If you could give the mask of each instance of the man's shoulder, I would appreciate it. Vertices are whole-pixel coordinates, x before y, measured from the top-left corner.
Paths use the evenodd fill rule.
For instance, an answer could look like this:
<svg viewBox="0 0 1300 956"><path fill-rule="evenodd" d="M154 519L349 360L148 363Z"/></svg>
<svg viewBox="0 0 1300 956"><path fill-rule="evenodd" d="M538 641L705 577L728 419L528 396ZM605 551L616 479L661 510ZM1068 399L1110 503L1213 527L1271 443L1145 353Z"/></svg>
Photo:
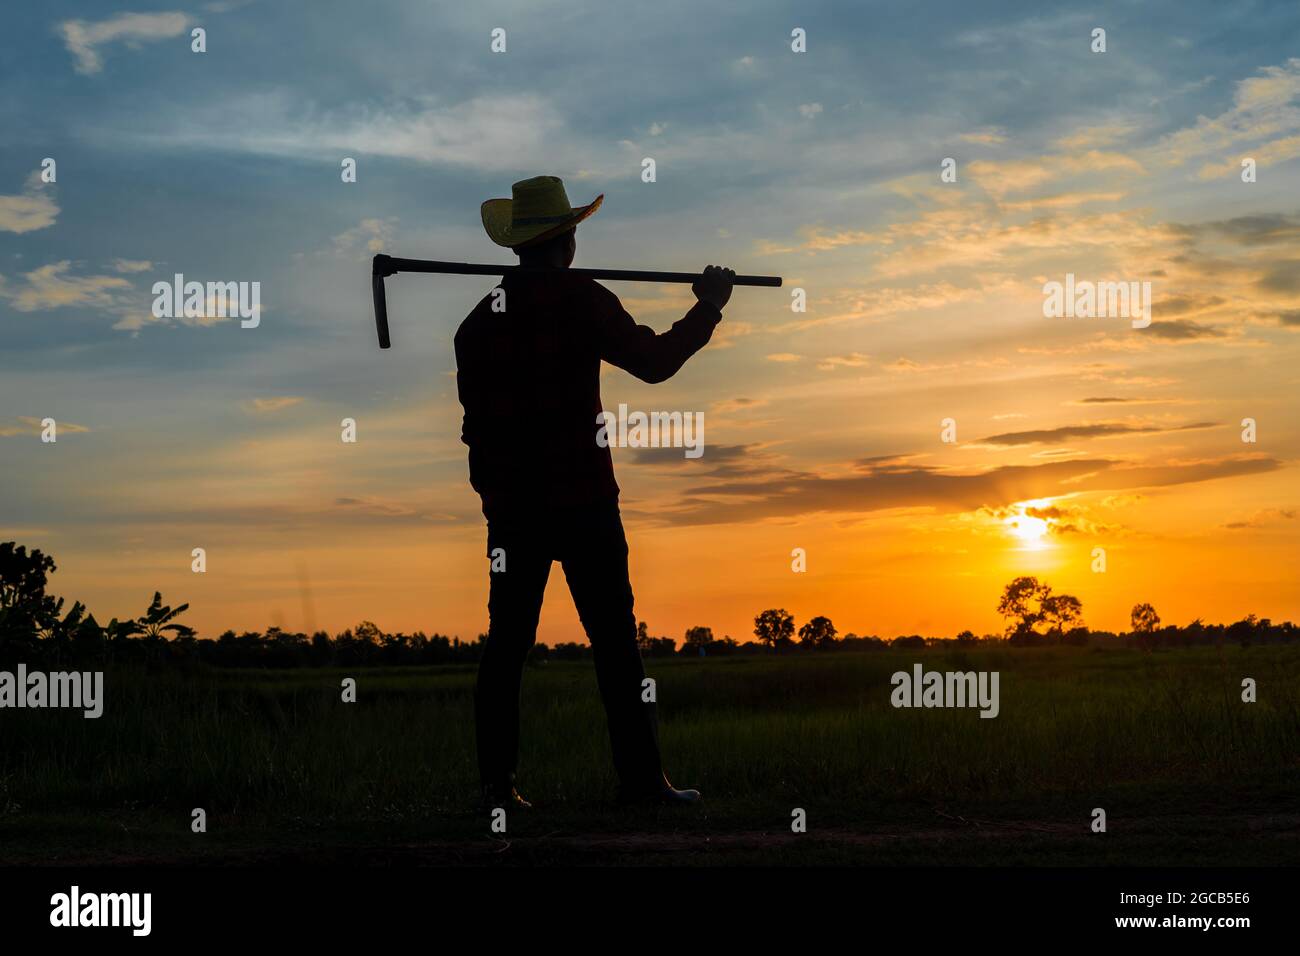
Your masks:
<svg viewBox="0 0 1300 956"><path fill-rule="evenodd" d="M580 276L574 276L581 284L576 287L589 307L595 312L602 315L622 309L621 302L615 293L590 277Z"/></svg>
<svg viewBox="0 0 1300 956"><path fill-rule="evenodd" d="M594 279L586 277L578 277L584 279L589 286L591 293L595 296L617 302L618 298L615 293Z"/></svg>
<svg viewBox="0 0 1300 956"><path fill-rule="evenodd" d="M455 338L459 340L463 337L474 333L491 314L491 305L497 286L490 290L479 300L471 311L461 322L458 327Z"/></svg>

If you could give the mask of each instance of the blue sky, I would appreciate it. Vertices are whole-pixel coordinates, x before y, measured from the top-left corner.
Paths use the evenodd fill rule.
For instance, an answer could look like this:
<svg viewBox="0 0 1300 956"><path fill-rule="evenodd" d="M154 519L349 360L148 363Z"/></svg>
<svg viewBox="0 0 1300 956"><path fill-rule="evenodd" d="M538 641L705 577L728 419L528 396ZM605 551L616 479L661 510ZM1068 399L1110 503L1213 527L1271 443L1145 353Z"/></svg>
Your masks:
<svg viewBox="0 0 1300 956"><path fill-rule="evenodd" d="M971 435L1075 424L1088 390L1145 394L1140 428L1236 419L1294 389L1297 203L1300 148L1300 12L1294 3L731 3L251 3L13 4L3 14L0 165L0 531L56 553L63 587L114 614L144 606L153 587L193 600L204 625L342 625L359 619L472 633L481 614L478 513L458 440L451 333L488 286L475 278L401 276L388 284L395 350L379 353L369 312L368 257L378 250L404 256L509 262L479 226L478 203L539 172L563 176L575 204L605 193L605 207L579 230L579 265L689 270L717 261L742 271L780 274L809 291L809 313L794 317L785 292L740 290L711 350L657 391L609 373L605 403L708 410L719 468L702 476L627 454L617 461L630 521L646 523L646 578L657 588L684 551L752 552L759 534L776 568L789 549L772 525L823 543L843 573L787 600L836 605L849 617L863 550L891 540L920 568L929 540L964 529L918 531L900 510L882 525L811 487L869 457L930 455L932 425L950 408L972 411ZM1046 329L1035 311L1042 278L1068 271L1167 276L1159 296L1174 317L1139 348L1094 328ZM191 279L261 281L261 327L152 321L150 285L179 271ZM1297 442L1277 421L1262 484L1201 514L1184 501L1166 507L1195 517L1206 555L1224 526L1291 509L1280 480ZM725 608L715 630L738 631L785 578L751 568L744 586L689 589L656 609L667 630L691 623L700 606ZM740 528L704 539L693 525L729 522L726 502L727 452L751 463L753 480L809 480L808 499L762 493ZM626 285L616 289L637 318L663 329L690 306L685 289ZM1117 451L1123 465L1219 460L1226 450L1192 444ZM924 464L979 474L1044 453L1101 454L1079 444ZM202 582L188 573L189 549L206 541L230 559ZM353 572L402 561L401 598ZM30 421L50 416L67 426L57 446L39 444ZM947 625L899 609L880 629ZM362 442L347 450L336 441L341 417L358 419ZM1258 153L1260 180L1246 187L1235 173L1239 157ZM958 159L960 180L945 192L936 175L942 157ZM56 184L33 180L44 156L58 161ZM358 183L340 182L339 161L358 159ZM792 28L807 30L808 53L790 52ZM207 53L190 52L192 27L207 30ZM1088 49L1095 26L1108 30L1105 55ZM986 615L989 600L971 595L958 610ZM494 27L507 30L507 53L489 52ZM656 158L658 182L640 181L644 156ZM1209 394L1222 406L1172 413ZM1258 598L1267 605L1291 581L1273 581ZM930 514L976 514L933 500ZM551 636L567 640L573 619L561 616ZM846 539L844 522L872 534Z"/></svg>

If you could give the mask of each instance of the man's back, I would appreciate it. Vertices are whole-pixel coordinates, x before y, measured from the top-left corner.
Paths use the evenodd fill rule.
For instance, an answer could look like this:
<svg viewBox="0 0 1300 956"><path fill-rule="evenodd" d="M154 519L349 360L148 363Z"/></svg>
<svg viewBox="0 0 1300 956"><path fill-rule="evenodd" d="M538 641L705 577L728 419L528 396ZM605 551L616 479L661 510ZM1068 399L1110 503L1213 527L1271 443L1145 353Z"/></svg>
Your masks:
<svg viewBox="0 0 1300 956"><path fill-rule="evenodd" d="M487 517L535 514L546 509L579 506L618 498L610 451L596 442L601 406L599 389L600 363L604 359L651 383L667 379L708 340L721 315L717 308L701 301L662 336L634 322L613 293L593 281L558 269L543 275L511 273L502 282L504 311L493 311L494 292L484 297L461 325L455 339L459 396L465 412L462 439L469 447L470 482L482 498Z"/></svg>

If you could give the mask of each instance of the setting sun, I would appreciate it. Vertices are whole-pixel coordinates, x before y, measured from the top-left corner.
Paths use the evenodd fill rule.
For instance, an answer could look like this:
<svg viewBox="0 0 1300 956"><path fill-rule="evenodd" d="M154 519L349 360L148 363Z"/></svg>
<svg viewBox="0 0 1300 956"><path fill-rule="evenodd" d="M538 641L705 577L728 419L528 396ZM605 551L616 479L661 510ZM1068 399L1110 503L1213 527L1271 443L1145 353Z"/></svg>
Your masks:
<svg viewBox="0 0 1300 956"><path fill-rule="evenodd" d="M1041 518L1021 514L1008 517L1005 521L1009 533L1031 547L1043 547L1049 530L1049 525L1047 521Z"/></svg>

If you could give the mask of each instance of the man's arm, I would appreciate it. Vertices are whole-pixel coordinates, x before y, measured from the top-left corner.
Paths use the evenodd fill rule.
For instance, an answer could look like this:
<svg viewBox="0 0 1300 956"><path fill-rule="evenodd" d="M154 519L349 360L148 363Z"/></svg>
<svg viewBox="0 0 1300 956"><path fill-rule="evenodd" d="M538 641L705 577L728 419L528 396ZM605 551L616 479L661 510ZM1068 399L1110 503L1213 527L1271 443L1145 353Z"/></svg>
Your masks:
<svg viewBox="0 0 1300 956"><path fill-rule="evenodd" d="M721 318L721 310L729 299L736 274L731 270L710 265L692 287L699 301L665 333L657 334L649 326L640 325L623 309L616 296L597 285L597 319L601 358L649 383L662 382L675 374L690 357L707 343Z"/></svg>

